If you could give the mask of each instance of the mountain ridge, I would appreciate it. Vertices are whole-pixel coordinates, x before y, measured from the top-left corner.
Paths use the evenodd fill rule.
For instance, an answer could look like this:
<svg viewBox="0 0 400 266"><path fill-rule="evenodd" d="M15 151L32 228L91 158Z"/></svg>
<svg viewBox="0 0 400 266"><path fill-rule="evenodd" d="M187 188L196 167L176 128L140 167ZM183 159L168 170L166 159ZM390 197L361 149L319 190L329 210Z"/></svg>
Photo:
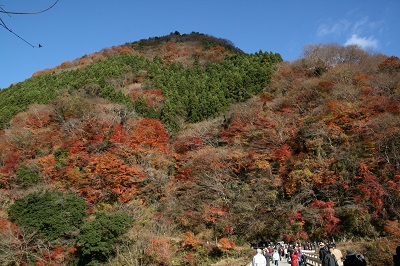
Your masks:
<svg viewBox="0 0 400 266"><path fill-rule="evenodd" d="M187 49L186 51L182 51L183 49L174 50L173 44L180 44L184 43L195 46L202 49L204 48L208 50L214 48L218 54L213 54L213 60L218 61L222 60L226 51L244 53L240 49L235 47L231 42L227 40L196 32L193 32L189 34L181 34L176 31L167 35L159 37L154 37L111 47L91 54L82 56L81 58L64 62L57 67L37 71L31 75L35 76L47 73L56 72L63 70L80 68L92 63L102 60L111 56L115 56L119 54L128 53L134 53L139 54L151 59L157 55L157 47L169 44L168 47L161 48L162 59L168 61L175 60L179 62L184 61L188 65L188 57L191 62L194 56L200 58L202 54L201 51L191 51L195 49ZM182 58L173 58L180 54Z"/></svg>

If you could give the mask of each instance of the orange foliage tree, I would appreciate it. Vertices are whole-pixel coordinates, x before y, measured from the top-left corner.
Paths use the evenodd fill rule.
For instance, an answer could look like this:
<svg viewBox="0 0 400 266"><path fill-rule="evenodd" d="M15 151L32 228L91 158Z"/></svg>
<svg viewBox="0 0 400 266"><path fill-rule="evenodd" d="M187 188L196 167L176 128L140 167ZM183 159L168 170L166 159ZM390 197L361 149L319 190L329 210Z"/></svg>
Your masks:
<svg viewBox="0 0 400 266"><path fill-rule="evenodd" d="M94 203L98 202L100 200L111 201L117 200L121 202L125 202L131 199L138 189L137 184L143 181L143 174L141 168L137 166L130 166L126 164L114 154L109 153L105 153L95 157L93 159L86 168L86 178L83 182L88 185L78 191ZM75 185L83 185L79 183Z"/></svg>

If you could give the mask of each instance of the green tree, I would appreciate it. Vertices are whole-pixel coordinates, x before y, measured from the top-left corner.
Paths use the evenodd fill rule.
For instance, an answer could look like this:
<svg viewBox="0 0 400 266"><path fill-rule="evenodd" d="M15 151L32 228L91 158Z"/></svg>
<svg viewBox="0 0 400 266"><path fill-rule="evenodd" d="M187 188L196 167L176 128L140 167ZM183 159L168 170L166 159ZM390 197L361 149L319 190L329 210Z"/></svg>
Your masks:
<svg viewBox="0 0 400 266"><path fill-rule="evenodd" d="M34 171L27 166L23 164L18 168L18 170L16 174L16 180L17 184L19 184L23 187L27 187L34 184L38 183L40 180L38 173Z"/></svg>
<svg viewBox="0 0 400 266"><path fill-rule="evenodd" d="M14 204L10 206L8 212L10 220L20 226L24 226L36 230L48 240L54 240L78 229L82 223L82 219L86 216L86 205L84 201L74 193L64 193L57 191L47 191L43 192L32 193L20 199L16 200Z"/></svg>
<svg viewBox="0 0 400 266"><path fill-rule="evenodd" d="M126 213L117 213L113 215L107 215L103 213L99 213L94 220L86 222L81 228L80 233L77 238L77 247L80 248L80 262L84 264L91 263L105 262L109 256L114 253L114 244L120 235L126 233L132 220Z"/></svg>

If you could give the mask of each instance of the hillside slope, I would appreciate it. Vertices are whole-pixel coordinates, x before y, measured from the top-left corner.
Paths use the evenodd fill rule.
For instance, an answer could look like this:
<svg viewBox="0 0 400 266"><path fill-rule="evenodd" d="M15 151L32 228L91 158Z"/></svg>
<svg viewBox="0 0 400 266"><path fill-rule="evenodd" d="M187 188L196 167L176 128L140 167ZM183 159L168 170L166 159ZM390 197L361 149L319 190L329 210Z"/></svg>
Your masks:
<svg viewBox="0 0 400 266"><path fill-rule="evenodd" d="M335 45L311 45L307 47L303 58L291 63L283 62L278 54L263 52L246 55L227 41L196 33L185 35L174 33L168 36L141 41L87 56L52 70L47 70L22 83L16 84L0 92L1 127L0 138L0 199L1 205L0 259L8 263L43 263L47 265L102 263L113 265L210 265L221 258L247 256L249 251L235 248L255 240L318 241L388 237L391 243L379 258L384 262L399 237L400 182L399 139L400 59L393 57L369 54L355 47L342 47ZM372 254L368 260L373 265L377 265ZM73 216L76 223L66 222Z"/></svg>
<svg viewBox="0 0 400 266"><path fill-rule="evenodd" d="M29 105L34 103L47 104L67 94L79 94L83 97L97 96L112 102L122 104L144 116L155 118L160 118L173 130L178 129L180 120L196 122L217 114L231 103L248 99L253 95L258 94L269 81L272 71L272 65L283 60L279 54L265 52L249 55L242 52L227 41L214 38L203 34L195 33L184 35L174 33L164 37L154 38L108 49L70 62L63 63L59 67L38 73L32 78L0 91L0 128L6 127L10 119L20 112L26 111ZM166 100L153 98L163 94ZM151 101L146 106L145 101Z"/></svg>

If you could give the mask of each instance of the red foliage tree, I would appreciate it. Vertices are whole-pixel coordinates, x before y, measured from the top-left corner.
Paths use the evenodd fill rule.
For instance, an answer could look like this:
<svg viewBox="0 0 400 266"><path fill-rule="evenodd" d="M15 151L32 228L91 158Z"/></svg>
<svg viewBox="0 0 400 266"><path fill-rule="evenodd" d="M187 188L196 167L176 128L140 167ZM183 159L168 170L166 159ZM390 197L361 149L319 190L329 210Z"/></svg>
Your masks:
<svg viewBox="0 0 400 266"><path fill-rule="evenodd" d="M326 202L318 200L315 200L310 206L311 210L312 209L318 210L314 217L315 218L317 223L321 225L326 231L329 236L333 233L337 233L338 231L337 225L340 221L340 219L336 217L335 216L335 210L332 208L336 205L335 204L334 202Z"/></svg>
<svg viewBox="0 0 400 266"><path fill-rule="evenodd" d="M369 209L374 210L375 215L379 214L383 209L383 204L384 200L383 199L385 192L380 182L378 177L371 172L366 164L361 163L359 167L359 174L356 178L361 180L361 183L358 184L357 189L358 193L355 197L356 201L361 204L365 204ZM367 205L372 204L369 206Z"/></svg>

